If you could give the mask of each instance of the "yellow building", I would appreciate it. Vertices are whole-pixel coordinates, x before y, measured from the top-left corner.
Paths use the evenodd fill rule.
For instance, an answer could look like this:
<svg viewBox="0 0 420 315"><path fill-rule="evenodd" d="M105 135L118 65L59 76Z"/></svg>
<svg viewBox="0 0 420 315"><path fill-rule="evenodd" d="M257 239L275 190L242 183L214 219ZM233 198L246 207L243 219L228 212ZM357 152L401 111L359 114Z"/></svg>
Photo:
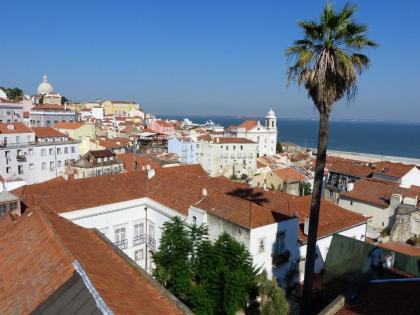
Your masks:
<svg viewBox="0 0 420 315"><path fill-rule="evenodd" d="M107 100L102 103L102 107L104 108L105 114L106 115L117 115L127 117L139 117L144 120L144 112L139 108L139 104L133 102L125 101L115 101Z"/></svg>
<svg viewBox="0 0 420 315"><path fill-rule="evenodd" d="M82 156L91 149L90 148L91 140L95 140L95 127L91 124L87 124L76 122L71 123L65 122L59 122L54 125L55 129L69 136L70 138L81 141L78 146L79 152Z"/></svg>

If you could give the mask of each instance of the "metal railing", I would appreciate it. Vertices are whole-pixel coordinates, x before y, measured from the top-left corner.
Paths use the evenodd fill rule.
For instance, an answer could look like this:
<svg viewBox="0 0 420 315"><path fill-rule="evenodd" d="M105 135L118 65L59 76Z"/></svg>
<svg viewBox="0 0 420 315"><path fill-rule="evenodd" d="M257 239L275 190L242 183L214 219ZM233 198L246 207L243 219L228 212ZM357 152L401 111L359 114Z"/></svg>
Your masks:
<svg viewBox="0 0 420 315"><path fill-rule="evenodd" d="M118 241L116 241L115 244L118 248L122 250L122 249L126 249L128 246L128 240L126 239Z"/></svg>
<svg viewBox="0 0 420 315"><path fill-rule="evenodd" d="M145 234L141 234L136 236L133 238L133 246L135 246L140 245L145 243L145 238L146 240Z"/></svg>

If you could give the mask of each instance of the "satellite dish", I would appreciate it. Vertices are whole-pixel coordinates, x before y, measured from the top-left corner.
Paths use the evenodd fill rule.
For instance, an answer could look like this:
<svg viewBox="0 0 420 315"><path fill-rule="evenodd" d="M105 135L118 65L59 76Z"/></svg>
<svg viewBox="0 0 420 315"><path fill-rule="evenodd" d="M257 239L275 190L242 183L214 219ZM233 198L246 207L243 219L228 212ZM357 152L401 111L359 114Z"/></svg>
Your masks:
<svg viewBox="0 0 420 315"><path fill-rule="evenodd" d="M206 188L203 188L202 190L202 194L205 198L208 194L208 192Z"/></svg>
<svg viewBox="0 0 420 315"><path fill-rule="evenodd" d="M149 169L147 173L148 179L150 179L154 177L155 175L155 170L153 169Z"/></svg>

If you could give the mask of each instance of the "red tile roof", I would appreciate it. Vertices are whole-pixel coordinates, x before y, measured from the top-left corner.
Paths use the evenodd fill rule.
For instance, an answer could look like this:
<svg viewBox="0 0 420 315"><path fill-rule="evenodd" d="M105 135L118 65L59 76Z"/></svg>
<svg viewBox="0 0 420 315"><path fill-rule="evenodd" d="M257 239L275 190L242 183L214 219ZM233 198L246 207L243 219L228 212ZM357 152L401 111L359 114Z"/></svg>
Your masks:
<svg viewBox="0 0 420 315"><path fill-rule="evenodd" d="M420 247L406 244L389 242L385 242L387 243L381 243L377 244L378 246L397 252L407 255L412 256L416 256L420 257Z"/></svg>
<svg viewBox="0 0 420 315"><path fill-rule="evenodd" d="M0 134L8 134L27 133L33 133L33 131L24 124L20 122L15 122L13 123L0 123ZM8 127L9 125L10 127L10 128Z"/></svg>
<svg viewBox="0 0 420 315"><path fill-rule="evenodd" d="M360 178L365 178L372 174L374 169L368 165L368 163L361 161L332 157L328 157L327 167L329 171L333 172L352 176Z"/></svg>
<svg viewBox="0 0 420 315"><path fill-rule="evenodd" d="M32 215L23 215L14 223L9 216L0 220L1 232L0 236L1 244L8 244L0 248L1 257L8 257L0 261L0 266L3 290L0 291L0 312L4 314L13 313L28 313L32 311L72 276L75 270L72 264L76 259L88 275L93 285L109 307L117 314L183 314L182 310L153 283L141 273L135 269L121 256L100 236L95 231L78 226L52 212L38 207L28 211ZM122 288L131 288L123 291ZM43 201L37 204L42 205Z"/></svg>
<svg viewBox="0 0 420 315"><path fill-rule="evenodd" d="M255 120L246 120L236 127L237 129L242 128L246 128L244 129L249 130L257 126L258 124L259 123Z"/></svg>
<svg viewBox="0 0 420 315"><path fill-rule="evenodd" d="M225 144L235 143L242 144L253 144L257 143L253 141L246 138L234 137L221 137L213 139L213 142Z"/></svg>
<svg viewBox="0 0 420 315"><path fill-rule="evenodd" d="M68 136L64 134L51 127L35 127L33 129L37 138L43 138L62 137L66 137Z"/></svg>
<svg viewBox="0 0 420 315"><path fill-rule="evenodd" d="M53 104L39 104L32 108L33 111L42 110L48 110L61 111L65 111L65 107L61 105Z"/></svg>
<svg viewBox="0 0 420 315"><path fill-rule="evenodd" d="M147 166L145 165L149 165L154 169L159 169L161 168L159 164L153 160L144 158L140 156L136 155L134 155L131 153L126 153L122 154L117 154L117 159L122 161L126 170L130 173L135 171L137 172L141 172L144 165L145 168ZM137 161L137 170L134 170L134 161Z"/></svg>
<svg viewBox="0 0 420 315"><path fill-rule="evenodd" d="M295 169L291 167L287 167L289 168L277 169L272 171L279 177L285 181L304 181L307 179L305 175L303 174L302 174Z"/></svg>
<svg viewBox="0 0 420 315"><path fill-rule="evenodd" d="M376 167L374 171L375 173L379 173L398 178L401 178L414 168L416 167L415 165L411 164L397 163L388 161L384 161L382 162L378 162L376 163Z"/></svg>
<svg viewBox="0 0 420 315"><path fill-rule="evenodd" d="M61 129L77 129L83 127L85 124L77 122L59 122L54 125L54 128Z"/></svg>
<svg viewBox="0 0 420 315"><path fill-rule="evenodd" d="M366 178L367 179L362 179L354 183L354 187L351 191L345 192L340 193L340 198L355 200L379 206L385 208L389 206L390 199L393 194L399 194L403 197L407 196L412 197L419 195L420 197L420 192L416 193L415 185L413 189L409 189L403 188L398 186L398 183L390 182L376 179Z"/></svg>

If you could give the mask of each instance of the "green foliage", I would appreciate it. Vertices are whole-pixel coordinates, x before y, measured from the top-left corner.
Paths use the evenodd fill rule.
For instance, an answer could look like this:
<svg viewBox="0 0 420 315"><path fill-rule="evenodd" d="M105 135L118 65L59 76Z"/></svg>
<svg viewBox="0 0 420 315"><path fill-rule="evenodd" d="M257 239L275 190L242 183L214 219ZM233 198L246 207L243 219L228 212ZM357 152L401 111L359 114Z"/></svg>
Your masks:
<svg viewBox="0 0 420 315"><path fill-rule="evenodd" d="M154 277L193 310L197 314L234 314L239 310L245 307L250 291L254 286L256 273L252 265L252 260L250 255L243 244L239 243L226 233L221 234L214 244L208 240L208 229L205 225L188 227L176 216L171 221L164 224L161 242L158 252L153 256L156 266Z"/></svg>
<svg viewBox="0 0 420 315"><path fill-rule="evenodd" d="M0 89L4 91L6 94L8 99L10 100L17 101L22 100L23 96L23 92L20 88L14 87L16 88L10 88L0 87Z"/></svg>
<svg viewBox="0 0 420 315"><path fill-rule="evenodd" d="M276 147L276 152L281 153L285 152L284 151L282 144L279 142L277 142Z"/></svg>
<svg viewBox="0 0 420 315"><path fill-rule="evenodd" d="M321 114L329 115L333 104L346 95L349 100L356 94L356 77L362 73L370 64L369 58L361 53L365 48L376 47L378 44L366 37L367 26L356 22L354 18L357 9L356 5L346 4L341 11L335 11L333 4L327 4L321 14L319 20L301 21L297 23L304 33L304 38L294 41L294 45L288 48L285 53L289 61L294 61L289 70L289 82L295 82L299 85L303 85L308 90L308 94Z"/></svg>
<svg viewBox="0 0 420 315"><path fill-rule="evenodd" d="M258 277L258 289L259 295L261 299L260 306L260 314L265 315L284 315L289 313L289 305L284 292L283 289L280 288L275 280L269 280L265 271L263 271Z"/></svg>
<svg viewBox="0 0 420 315"><path fill-rule="evenodd" d="M309 183L305 182L299 182L299 194L302 196L310 195L312 193L311 186Z"/></svg>

